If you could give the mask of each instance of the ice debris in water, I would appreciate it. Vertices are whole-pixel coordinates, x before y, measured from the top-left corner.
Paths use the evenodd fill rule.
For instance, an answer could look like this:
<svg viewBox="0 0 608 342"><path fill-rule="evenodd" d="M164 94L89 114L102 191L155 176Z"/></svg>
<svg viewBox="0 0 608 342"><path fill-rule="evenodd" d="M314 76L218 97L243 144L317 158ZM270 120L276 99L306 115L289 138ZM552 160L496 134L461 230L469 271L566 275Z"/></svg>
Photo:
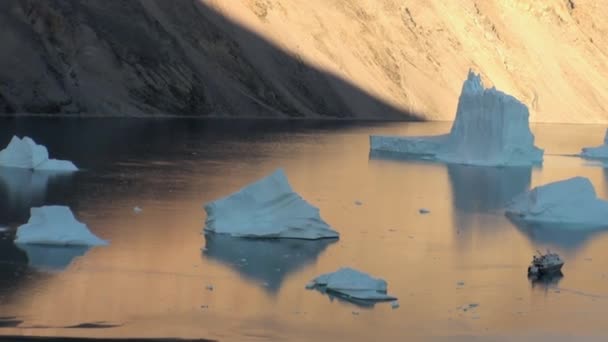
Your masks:
<svg viewBox="0 0 608 342"><path fill-rule="evenodd" d="M542 163L543 151L534 145L534 137L529 128L529 112L527 106L515 98L494 88L485 88L479 75L470 70L467 79L463 85L457 108L456 116L451 131L447 134L435 136L406 137L396 136L370 136L370 147L372 154L407 155L422 156L444 162L462 164L492 166L503 166L507 165L524 166Z"/></svg>
<svg viewBox="0 0 608 342"><path fill-rule="evenodd" d="M608 159L608 129L607 129L604 137L604 141L603 145L595 147L587 147L583 148L580 155L585 158L592 159Z"/></svg>
<svg viewBox="0 0 608 342"><path fill-rule="evenodd" d="M384 279L374 278L367 274L351 268L342 268L335 272L322 275L314 279L306 285L307 289L317 289L347 299L351 299L371 301L390 301L397 300L397 298L387 294L387 284Z"/></svg>
<svg viewBox="0 0 608 342"><path fill-rule="evenodd" d="M31 208L29 222L17 228L15 243L23 244L57 245L66 246L70 245L79 246L87 246L106 245L107 241L103 240L91 233L86 225L76 220L73 214L69 208L64 206L45 206L37 208Z"/></svg>
<svg viewBox="0 0 608 342"><path fill-rule="evenodd" d="M355 205L360 206L363 204L361 201L357 200L354 202Z"/></svg>
<svg viewBox="0 0 608 342"><path fill-rule="evenodd" d="M419 213L422 214L426 214L430 213L430 210L425 208L421 208L420 210L419 208Z"/></svg>
<svg viewBox="0 0 608 342"><path fill-rule="evenodd" d="M134 213L137 214L141 213L143 210L143 209L137 206L133 208Z"/></svg>
<svg viewBox="0 0 608 342"><path fill-rule="evenodd" d="M395 301L391 302L391 307L394 309L396 309L400 307L400 305L398 301Z"/></svg>
<svg viewBox="0 0 608 342"><path fill-rule="evenodd" d="M34 170L63 171L70 172L79 170L72 162L63 160L49 159L48 149L45 146L36 144L31 138L27 137L21 139L14 135L6 148L0 151L0 166L7 167L22 168Z"/></svg>
<svg viewBox="0 0 608 342"><path fill-rule="evenodd" d="M608 227L608 202L598 198L592 183L585 177L574 177L568 179L539 186L526 193L517 196L506 208L506 215L515 221L519 221L530 224L547 224L554 228L577 229L588 229Z"/></svg>
<svg viewBox="0 0 608 342"><path fill-rule="evenodd" d="M311 205L292 190L282 169L278 169L273 174L254 183L225 198L209 203L205 206L207 217L205 231L238 237L257 238L283 238L306 239L338 238L339 234L321 219L319 209Z"/></svg>

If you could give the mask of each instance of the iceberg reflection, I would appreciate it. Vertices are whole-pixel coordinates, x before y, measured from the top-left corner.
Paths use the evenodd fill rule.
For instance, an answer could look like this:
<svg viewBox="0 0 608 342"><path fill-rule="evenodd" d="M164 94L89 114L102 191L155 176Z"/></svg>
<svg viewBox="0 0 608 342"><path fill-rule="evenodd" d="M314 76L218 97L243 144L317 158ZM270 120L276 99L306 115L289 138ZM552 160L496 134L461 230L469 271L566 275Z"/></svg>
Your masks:
<svg viewBox="0 0 608 342"><path fill-rule="evenodd" d="M24 169L0 167L0 214L5 222L0 222L4 224L13 223L9 221L21 222L25 221L29 216L30 208L44 204L48 192L49 184L60 183L63 189L66 185L65 183L70 181L73 174L69 172L43 171L35 171Z"/></svg>
<svg viewBox="0 0 608 342"><path fill-rule="evenodd" d="M243 277L259 283L272 293L278 292L286 276L309 264L313 263L328 246L338 241L337 239L327 239L314 241L297 239L271 239L259 240L240 238L214 234L206 234L206 243L203 255L211 259L227 265L234 269Z"/></svg>
<svg viewBox="0 0 608 342"><path fill-rule="evenodd" d="M84 255L92 247L86 246L54 246L46 245L24 244L17 244L18 248L22 250L27 254L28 264L31 267L42 271L55 272L65 270L72 262L76 258Z"/></svg>
<svg viewBox="0 0 608 342"><path fill-rule="evenodd" d="M452 191L452 196L454 205L457 210L467 213L491 212L503 208L516 196L528 190L531 182L532 167L480 167L460 165L447 165Z"/></svg>

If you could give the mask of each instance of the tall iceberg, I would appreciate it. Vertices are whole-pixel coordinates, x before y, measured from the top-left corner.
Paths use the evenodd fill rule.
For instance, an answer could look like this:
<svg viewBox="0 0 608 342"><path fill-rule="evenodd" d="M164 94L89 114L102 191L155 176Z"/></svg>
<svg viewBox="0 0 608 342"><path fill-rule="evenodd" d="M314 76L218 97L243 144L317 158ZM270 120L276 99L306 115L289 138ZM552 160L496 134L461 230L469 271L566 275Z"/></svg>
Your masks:
<svg viewBox="0 0 608 342"><path fill-rule="evenodd" d="M72 162L63 160L49 159L48 149L45 146L36 144L33 139L26 137L20 138L14 135L6 148L0 151L0 166L18 168L23 168L33 170L62 171L72 172L79 170Z"/></svg>
<svg viewBox="0 0 608 342"><path fill-rule="evenodd" d="M608 228L608 202L598 198L592 184L587 178L581 177L572 178L539 186L526 193L519 195L507 206L506 215L514 221L534 225L565 229L587 229Z"/></svg>
<svg viewBox="0 0 608 342"><path fill-rule="evenodd" d="M283 238L306 239L338 238L339 234L321 219L319 209L311 205L294 192L288 182L283 170L279 169L269 176L258 181L225 198L206 204L205 209L207 216L205 224L205 231L214 233L231 235L236 237L259 238Z"/></svg>
<svg viewBox="0 0 608 342"><path fill-rule="evenodd" d="M542 163L543 150L534 146L534 137L529 128L529 112L527 107L515 98L494 88L485 88L479 75L470 70L467 79L463 85L457 108L456 117L450 132L444 135L420 137L370 136L370 147L372 154L382 155L383 153L430 157L436 160L449 163L491 166L528 166Z"/></svg>
<svg viewBox="0 0 608 342"><path fill-rule="evenodd" d="M604 144L600 146L594 147L587 147L583 148L580 155L585 158L592 159L608 159L608 130L607 128L604 138Z"/></svg>
<svg viewBox="0 0 608 342"><path fill-rule="evenodd" d="M15 244L22 244L54 245L63 246L87 246L106 245L107 241L103 240L91 233L86 225L76 220L72 212L68 207L62 206L44 206L37 208L32 208L30 218L28 222L17 229Z"/></svg>

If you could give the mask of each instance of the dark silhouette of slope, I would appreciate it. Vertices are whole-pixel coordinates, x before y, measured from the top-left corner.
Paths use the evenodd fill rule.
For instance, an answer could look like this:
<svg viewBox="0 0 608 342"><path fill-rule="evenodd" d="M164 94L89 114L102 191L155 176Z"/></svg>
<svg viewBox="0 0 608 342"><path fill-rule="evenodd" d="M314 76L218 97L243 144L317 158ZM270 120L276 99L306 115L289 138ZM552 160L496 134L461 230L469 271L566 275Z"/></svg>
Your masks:
<svg viewBox="0 0 608 342"><path fill-rule="evenodd" d="M400 109L373 96L344 79L319 69L236 23L229 20L199 0L164 1L160 0L123 1L119 0L65 0L61 1L5 0L0 3L0 42L9 53L0 54L0 113L18 113L120 115L172 114L200 116L241 117L348 118L386 119L420 119L419 115Z"/></svg>

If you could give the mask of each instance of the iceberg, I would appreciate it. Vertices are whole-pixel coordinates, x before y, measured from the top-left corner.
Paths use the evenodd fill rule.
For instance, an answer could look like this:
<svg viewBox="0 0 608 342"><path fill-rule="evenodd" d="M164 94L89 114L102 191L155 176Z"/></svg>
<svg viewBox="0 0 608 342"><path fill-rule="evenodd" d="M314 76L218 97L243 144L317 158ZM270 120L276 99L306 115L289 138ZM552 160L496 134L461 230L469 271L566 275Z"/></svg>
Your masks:
<svg viewBox="0 0 608 342"><path fill-rule="evenodd" d="M387 294L387 283L384 279L374 278L367 274L351 268L340 268L338 271L322 275L312 280L306 287L308 289L316 289L327 294L336 296L343 299L352 300L356 303L361 303L361 301L394 301L398 298Z"/></svg>
<svg viewBox="0 0 608 342"><path fill-rule="evenodd" d="M443 135L410 137L388 136L370 136L370 149L372 155L391 155L414 156L448 163L472 165L495 166L528 166L542 163L543 150L534 146L534 137L529 128L529 112L527 107L517 99L494 88L485 88L479 75L470 70L467 79L463 85L457 108L455 120L449 133Z"/></svg>
<svg viewBox="0 0 608 342"><path fill-rule="evenodd" d="M516 197L506 208L506 215L514 221L544 227L549 226L553 228L574 229L594 229L608 227L608 201L599 199L592 184L587 178L581 177L572 178L539 186L527 192Z"/></svg>
<svg viewBox="0 0 608 342"><path fill-rule="evenodd" d="M594 147L587 147L583 148L580 154L581 157L589 159L608 159L608 130L607 128L604 139L604 144L600 146Z"/></svg>
<svg viewBox="0 0 608 342"><path fill-rule="evenodd" d="M15 244L22 244L54 245L61 246L88 246L107 245L106 241L99 238L91 233L86 225L77 221L69 208L64 206L44 206L37 208L32 208L30 212L30 218L28 222L17 229Z"/></svg>
<svg viewBox="0 0 608 342"><path fill-rule="evenodd" d="M254 183L225 198L206 204L205 209L207 216L204 231L209 232L230 235L236 237L259 238L280 238L309 239L338 238L339 234L320 218L319 209L308 203L292 190L282 169L278 169L273 174Z"/></svg>
<svg viewBox="0 0 608 342"><path fill-rule="evenodd" d="M63 160L49 159L48 151L45 146L36 144L31 138L27 137L21 139L14 135L10 142L6 148L0 151L0 166L6 167L21 168L33 170L62 171L71 172L79 170L72 162Z"/></svg>

